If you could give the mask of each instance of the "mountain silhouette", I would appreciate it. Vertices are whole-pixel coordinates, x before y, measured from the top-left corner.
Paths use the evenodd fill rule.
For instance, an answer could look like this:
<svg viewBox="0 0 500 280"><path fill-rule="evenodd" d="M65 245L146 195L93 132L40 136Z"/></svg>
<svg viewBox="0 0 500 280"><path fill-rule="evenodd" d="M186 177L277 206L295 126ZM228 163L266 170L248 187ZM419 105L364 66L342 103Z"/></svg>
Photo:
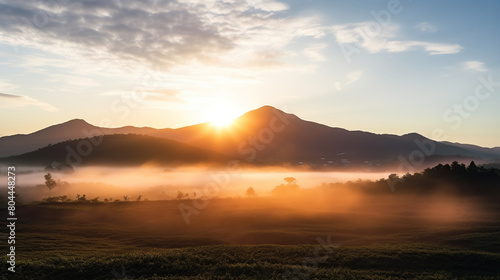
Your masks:
<svg viewBox="0 0 500 280"><path fill-rule="evenodd" d="M103 128L92 125L81 119L74 119L66 122L48 127L30 134L20 134L9 136L0 137L0 157L4 157L8 156L17 155L35 150L46 146L50 144L54 144L71 139L77 139L91 137L98 135L125 134L133 134L154 135L158 130L153 128L145 127L141 128L129 126L118 128ZM168 132L168 129L163 130Z"/></svg>
<svg viewBox="0 0 500 280"><path fill-rule="evenodd" d="M159 138L145 135L127 134L115 134L113 135L105 135L100 137L86 138L65 141L52 145L27 153L21 155L3 158L0 161L9 164L19 164L37 166L51 166L55 168L62 166L97 165L130 166L134 166L146 164L161 164L178 165L204 163L221 164L225 164L232 159L228 156L216 152L195 147L172 140Z"/></svg>
<svg viewBox="0 0 500 280"><path fill-rule="evenodd" d="M387 134L377 134L360 131L351 131L341 128L328 126L300 119L295 115L284 112L271 106L264 106L255 110L250 111L236 119L232 125L226 128L219 128L209 123L205 123L174 129L157 129L146 127L141 128L129 126L114 129L97 127L80 120L74 120L49 127L31 134L0 137L0 155L17 155L71 139L85 138L100 135L125 134L132 133L177 141L204 151L208 150L234 158L256 163L273 164L298 164L307 163L317 165L371 165L386 164L403 159L409 161L420 161L422 157L431 158L435 161L444 158L463 157L493 162L500 159L500 152L499 148L486 148L470 145L434 141L416 133L411 133L400 136ZM119 153L106 152L104 148L99 147L99 151L109 156L122 157ZM137 150L146 140L137 138ZM104 146L117 152L118 147L106 146ZM159 152L165 147L157 146ZM124 150L123 155L130 153ZM129 144L134 145L132 140Z"/></svg>
<svg viewBox="0 0 500 280"><path fill-rule="evenodd" d="M287 163L310 162L317 164L334 163L362 163L366 161L374 163L383 163L396 159L400 156L407 157L415 152L427 156L450 156L492 159L499 158L494 152L478 151L434 141L416 133L412 133L401 136L385 134L377 134L360 131L351 131L341 128L332 127L304 120L292 114L288 114L270 106L265 106L255 110L251 111L238 118L230 129L219 131L214 128L209 129L205 125L191 128L192 131L206 131L193 136L192 132L189 143L196 146L210 149L237 157L243 157L251 161L270 163Z"/></svg>
<svg viewBox="0 0 500 280"><path fill-rule="evenodd" d="M2 137L0 139L0 156L8 156L15 155L32 151L41 147L47 146L49 144L54 144L65 140L84 137L83 131L90 131L97 128L81 119L75 119L67 122L51 126L30 134L20 134Z"/></svg>

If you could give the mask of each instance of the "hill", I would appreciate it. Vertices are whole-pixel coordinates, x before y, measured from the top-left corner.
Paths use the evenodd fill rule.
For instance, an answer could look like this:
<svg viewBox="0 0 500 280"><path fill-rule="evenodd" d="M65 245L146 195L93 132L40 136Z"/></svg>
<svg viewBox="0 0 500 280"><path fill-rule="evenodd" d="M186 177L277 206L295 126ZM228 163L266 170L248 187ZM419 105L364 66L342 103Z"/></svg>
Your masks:
<svg viewBox="0 0 500 280"><path fill-rule="evenodd" d="M223 154L233 158L242 158L250 162L269 164L307 164L319 166L333 166L344 165L351 166L368 165L372 166L396 164L403 161L420 163L427 159L428 165L462 158L466 161L475 160L479 163L499 162L500 154L498 148L486 148L470 145L434 141L416 133L411 133L403 135L377 134L361 131L351 131L341 128L328 126L300 119L297 115L289 114L270 106L264 106L238 117L230 127L219 128L209 123L205 123L174 129L157 129L146 127L141 128L130 126L112 129L93 126L82 120L74 120L40 130L31 134L9 136L0 138L0 156L17 155L63 141L104 135L133 133L178 141L199 148ZM126 150L116 154L121 156L128 153Z"/></svg>
<svg viewBox="0 0 500 280"><path fill-rule="evenodd" d="M177 139L198 147L207 148L236 157L243 157L249 161L269 163L289 163L296 164L300 162L322 165L365 164L381 164L393 162L401 156L407 158L414 153L421 154L434 160L445 158L447 162L453 157L462 157L489 160L494 160L500 156L495 153L485 150L476 150L434 141L416 133L411 133L401 136L385 134L377 134L360 131L351 131L341 128L328 126L300 119L297 115L289 114L270 106L265 106L255 110L251 111L236 119L231 127L226 129L218 129L208 124L201 124L168 132Z"/></svg>
<svg viewBox="0 0 500 280"><path fill-rule="evenodd" d="M149 163L154 164L176 164L174 165L205 163L222 164L226 164L230 158L225 155L215 152L194 147L186 144L171 140L158 138L150 136L130 134L126 135L122 134L117 134L113 135L106 135L101 137L87 138L66 141L35 150L35 151L16 156L2 158L1 161L10 164L16 164L21 163L25 165L50 166L55 162L71 166L81 165L98 165L135 166Z"/></svg>
<svg viewBox="0 0 500 280"><path fill-rule="evenodd" d="M46 146L50 144L54 144L73 139L86 138L101 135L124 134L133 134L154 135L159 130L147 127L138 128L140 127L127 126L119 128L105 128L92 125L81 119L74 119L63 123L54 125L29 134L22 134L0 137L0 157L4 157L23 154ZM164 129L161 133L165 134L168 129Z"/></svg>

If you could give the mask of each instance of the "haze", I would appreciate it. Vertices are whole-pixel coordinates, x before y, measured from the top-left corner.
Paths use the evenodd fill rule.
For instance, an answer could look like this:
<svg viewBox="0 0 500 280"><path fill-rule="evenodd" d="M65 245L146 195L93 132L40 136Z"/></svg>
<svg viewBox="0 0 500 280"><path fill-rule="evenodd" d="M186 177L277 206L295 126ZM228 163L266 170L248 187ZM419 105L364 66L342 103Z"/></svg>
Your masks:
<svg viewBox="0 0 500 280"><path fill-rule="evenodd" d="M61 188L57 187L49 192L44 186L44 175L48 173L41 167L19 167L22 176L18 188L20 194L29 201L34 200L40 200L48 196L67 195L72 199L77 194L86 194L88 198L100 197L101 199L112 197L119 199L126 195L133 199L142 194L143 199L157 200L166 199L174 199L179 191L190 193L192 196L195 191L202 196L204 187L215 182L221 183L224 187L215 195L209 196L226 197L244 197L246 190L250 187L254 188L258 196L270 196L273 188L283 183L283 179L287 177L295 177L302 188L312 188L325 183L334 183L361 180L375 180L387 177L391 172L316 172L290 168L245 168L237 172L228 172L224 169L198 166L173 168L167 167L157 167L145 166L141 167L80 167L73 173L68 174L62 173L52 173L55 180L68 182L69 186ZM0 179L5 179L5 175L1 174ZM225 178L229 178L227 184Z"/></svg>

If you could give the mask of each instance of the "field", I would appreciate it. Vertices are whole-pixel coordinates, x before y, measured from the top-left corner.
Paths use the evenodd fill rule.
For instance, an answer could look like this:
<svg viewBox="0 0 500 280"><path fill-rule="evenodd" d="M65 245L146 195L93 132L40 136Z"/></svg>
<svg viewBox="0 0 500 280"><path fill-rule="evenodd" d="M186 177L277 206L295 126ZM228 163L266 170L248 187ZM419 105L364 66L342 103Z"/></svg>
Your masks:
<svg viewBox="0 0 500 280"><path fill-rule="evenodd" d="M99 203L45 203L21 206L17 210L19 219L16 229L16 274L2 270L2 279L417 279L500 279L500 207L494 202L482 198L422 197L397 196L342 199L328 198L316 195L308 197L294 197L287 199L259 198L241 198L213 199L186 223L179 210L179 205L191 205L193 201L187 200ZM7 248L3 242L1 252L6 252ZM3 254L4 263L8 258Z"/></svg>

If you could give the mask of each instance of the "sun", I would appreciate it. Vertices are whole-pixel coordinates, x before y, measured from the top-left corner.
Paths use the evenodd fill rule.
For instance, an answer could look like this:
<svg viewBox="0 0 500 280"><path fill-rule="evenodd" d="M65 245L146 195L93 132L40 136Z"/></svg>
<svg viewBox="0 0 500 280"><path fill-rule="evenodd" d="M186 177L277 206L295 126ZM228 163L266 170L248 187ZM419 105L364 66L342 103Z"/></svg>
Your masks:
<svg viewBox="0 0 500 280"><path fill-rule="evenodd" d="M218 128L226 128L230 126L238 116L238 112L234 107L229 104L225 103L217 103L212 106L210 110L209 117L209 122L214 126Z"/></svg>
<svg viewBox="0 0 500 280"><path fill-rule="evenodd" d="M217 114L213 116L210 122L213 125L219 128L226 127L230 125L233 122L234 118L230 117L223 113L221 114L217 113Z"/></svg>

